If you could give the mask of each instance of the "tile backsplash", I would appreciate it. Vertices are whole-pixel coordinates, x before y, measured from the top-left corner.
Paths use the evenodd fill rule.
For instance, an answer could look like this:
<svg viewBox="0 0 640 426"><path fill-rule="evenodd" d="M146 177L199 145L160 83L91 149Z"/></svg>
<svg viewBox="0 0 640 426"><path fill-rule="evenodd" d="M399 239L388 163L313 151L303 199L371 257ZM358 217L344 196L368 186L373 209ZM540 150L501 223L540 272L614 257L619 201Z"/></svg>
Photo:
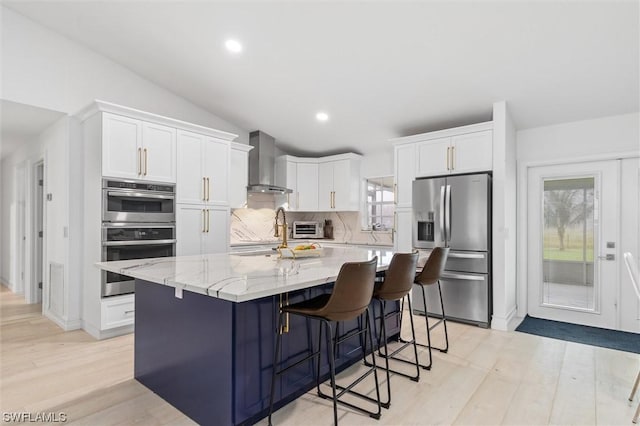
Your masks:
<svg viewBox="0 0 640 426"><path fill-rule="evenodd" d="M331 219L334 229L333 233L334 237L333 242L343 243L360 244L393 245L392 232L366 231L361 230L360 214L356 212L287 212L287 222L291 225L293 221L318 221L324 223L324 219ZM230 225L230 244L253 242L271 242L277 240L274 236L274 226L275 210L267 208L252 209L246 208L232 210Z"/></svg>

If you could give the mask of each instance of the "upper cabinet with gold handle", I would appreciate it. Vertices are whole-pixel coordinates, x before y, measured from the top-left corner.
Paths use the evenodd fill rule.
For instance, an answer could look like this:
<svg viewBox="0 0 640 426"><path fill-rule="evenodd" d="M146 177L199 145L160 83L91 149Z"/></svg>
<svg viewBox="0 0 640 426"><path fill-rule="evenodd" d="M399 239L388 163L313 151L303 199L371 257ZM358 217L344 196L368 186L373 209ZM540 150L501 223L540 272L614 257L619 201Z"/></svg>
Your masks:
<svg viewBox="0 0 640 426"><path fill-rule="evenodd" d="M463 128L468 133L454 134L456 129L434 132L435 135L452 134L451 136L439 137L431 137L431 134L417 135L399 139L399 141L417 139L424 136L423 142L418 140L415 144L416 153L415 166L416 170L415 177L423 177L488 171L492 170L493 144L493 132L490 127L492 123L482 123L478 125L467 126Z"/></svg>

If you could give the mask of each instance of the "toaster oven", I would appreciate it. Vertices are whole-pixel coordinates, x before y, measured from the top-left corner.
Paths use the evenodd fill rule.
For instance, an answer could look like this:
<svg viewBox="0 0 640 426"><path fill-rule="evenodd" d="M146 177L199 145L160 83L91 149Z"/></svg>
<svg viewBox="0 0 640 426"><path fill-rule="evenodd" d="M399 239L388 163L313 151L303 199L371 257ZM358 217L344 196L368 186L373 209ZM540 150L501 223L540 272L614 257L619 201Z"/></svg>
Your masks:
<svg viewBox="0 0 640 426"><path fill-rule="evenodd" d="M313 221L293 221L293 227L292 234L293 238L323 238L323 227L321 222Z"/></svg>

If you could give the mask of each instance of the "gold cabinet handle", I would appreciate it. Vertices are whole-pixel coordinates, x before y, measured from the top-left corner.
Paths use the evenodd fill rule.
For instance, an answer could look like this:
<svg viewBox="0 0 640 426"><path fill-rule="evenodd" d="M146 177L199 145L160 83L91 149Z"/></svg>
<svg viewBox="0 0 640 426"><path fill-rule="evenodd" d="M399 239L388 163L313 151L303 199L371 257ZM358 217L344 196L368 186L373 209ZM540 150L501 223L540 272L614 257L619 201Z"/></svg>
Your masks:
<svg viewBox="0 0 640 426"><path fill-rule="evenodd" d="M446 165L448 172L450 169L450 147L447 147L447 154L446 161Z"/></svg>
<svg viewBox="0 0 640 426"><path fill-rule="evenodd" d="M208 208L206 211L207 221L207 225L206 232L209 233L210 229L210 211Z"/></svg>
<svg viewBox="0 0 640 426"><path fill-rule="evenodd" d="M333 191L332 202L332 206L333 208L337 207L335 205L335 191Z"/></svg>
<svg viewBox="0 0 640 426"><path fill-rule="evenodd" d="M206 201L206 179L204 176L202 179L202 201Z"/></svg>
<svg viewBox="0 0 640 426"><path fill-rule="evenodd" d="M206 215L205 209L202 209L202 233L205 233L206 231L206 219L205 215Z"/></svg>
<svg viewBox="0 0 640 426"><path fill-rule="evenodd" d="M147 154L148 152L146 148L142 151L144 151L144 171L143 175L146 176L147 174L148 160L148 156Z"/></svg>
<svg viewBox="0 0 640 426"><path fill-rule="evenodd" d="M393 192L394 196L394 203L397 204L398 204L397 189L397 183L394 183L394 188Z"/></svg>
<svg viewBox="0 0 640 426"><path fill-rule="evenodd" d="M206 178L207 184L207 192L206 201L210 201L210 178L208 177Z"/></svg>
<svg viewBox="0 0 640 426"><path fill-rule="evenodd" d="M142 149L140 148L138 148L138 173L136 174L141 175L142 173Z"/></svg>

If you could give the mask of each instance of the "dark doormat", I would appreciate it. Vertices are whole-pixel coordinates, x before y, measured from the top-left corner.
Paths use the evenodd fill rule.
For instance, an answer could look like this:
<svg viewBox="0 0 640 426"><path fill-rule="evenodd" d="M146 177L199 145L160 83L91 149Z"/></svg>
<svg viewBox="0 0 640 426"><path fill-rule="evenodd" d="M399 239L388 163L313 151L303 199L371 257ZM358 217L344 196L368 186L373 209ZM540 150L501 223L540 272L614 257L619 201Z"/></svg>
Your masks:
<svg viewBox="0 0 640 426"><path fill-rule="evenodd" d="M516 331L551 338L596 346L640 354L640 334L605 329L550 320L535 318L527 315L520 325L516 329Z"/></svg>

